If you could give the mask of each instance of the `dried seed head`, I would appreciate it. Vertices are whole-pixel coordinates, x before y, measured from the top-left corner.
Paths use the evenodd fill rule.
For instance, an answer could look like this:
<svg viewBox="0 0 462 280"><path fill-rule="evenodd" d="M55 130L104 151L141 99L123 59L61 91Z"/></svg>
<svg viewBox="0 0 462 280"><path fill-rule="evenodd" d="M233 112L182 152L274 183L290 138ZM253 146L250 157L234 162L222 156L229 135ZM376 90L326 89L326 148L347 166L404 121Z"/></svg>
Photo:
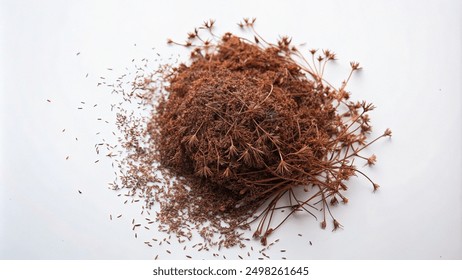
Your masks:
<svg viewBox="0 0 462 280"><path fill-rule="evenodd" d="M333 205L337 205L338 203L338 201L336 197L334 195L330 201L330 204Z"/></svg>
<svg viewBox="0 0 462 280"><path fill-rule="evenodd" d="M282 175L286 174L290 174L291 172L290 165L285 161L281 159L275 171L277 171L275 172Z"/></svg>
<svg viewBox="0 0 462 280"><path fill-rule="evenodd" d="M335 218L333 221L334 227L333 231L337 230L337 229L342 227L342 226Z"/></svg>
<svg viewBox="0 0 462 280"><path fill-rule="evenodd" d="M268 245L267 244L267 237L265 236L264 235L261 239L261 244L264 246Z"/></svg>
<svg viewBox="0 0 462 280"><path fill-rule="evenodd" d="M198 143L198 139L196 135L197 134L192 134L194 135L190 135L183 138L182 143L186 143L188 145L186 146L192 147L196 146Z"/></svg>
<svg viewBox="0 0 462 280"><path fill-rule="evenodd" d="M350 61L350 65L353 71L360 70L362 67L361 68L359 62L353 62L355 61L351 62Z"/></svg>
<svg viewBox="0 0 462 280"><path fill-rule="evenodd" d="M211 170L208 166L204 166L198 170L197 173L198 176L207 178L208 177L212 176L213 174Z"/></svg>
<svg viewBox="0 0 462 280"><path fill-rule="evenodd" d="M195 39L197 35L196 34L195 32L192 32L188 33L188 40L190 40Z"/></svg>
<svg viewBox="0 0 462 280"><path fill-rule="evenodd" d="M238 151L236 147L232 144L231 145L228 149L228 153L229 157L233 157L238 155Z"/></svg>
<svg viewBox="0 0 462 280"><path fill-rule="evenodd" d="M223 173L223 176L226 177L230 177L231 175L231 170L228 166Z"/></svg>
<svg viewBox="0 0 462 280"><path fill-rule="evenodd" d="M250 165L248 166L252 165L252 158L248 150L246 149L241 155L241 157L237 160L239 161L243 160L245 164Z"/></svg>
<svg viewBox="0 0 462 280"><path fill-rule="evenodd" d="M376 155L374 154L368 158L367 161L367 165L371 166L375 164L377 159L376 160Z"/></svg>

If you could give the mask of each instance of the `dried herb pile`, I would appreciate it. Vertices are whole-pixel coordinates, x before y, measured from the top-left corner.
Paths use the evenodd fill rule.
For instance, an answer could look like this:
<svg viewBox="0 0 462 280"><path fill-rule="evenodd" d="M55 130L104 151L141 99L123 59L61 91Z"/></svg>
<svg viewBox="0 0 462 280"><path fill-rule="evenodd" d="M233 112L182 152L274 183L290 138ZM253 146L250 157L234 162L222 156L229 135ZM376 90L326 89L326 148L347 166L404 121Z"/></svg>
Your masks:
<svg viewBox="0 0 462 280"><path fill-rule="evenodd" d="M242 230L252 228L253 238L260 238L262 244L266 244L268 236L282 225L294 213L305 212L316 217L321 215L321 227L326 228L329 215L335 230L342 225L330 214L329 207L341 201L347 204L348 200L344 195L349 177L359 174L365 177L375 191L379 186L355 166L355 159L372 166L376 160L375 155L363 155L363 150L381 137L392 136L389 128L377 138L367 141L371 130L369 112L375 108L371 103L351 101L346 87L351 75L360 69L358 62L351 62L351 74L337 89L322 77L329 62L337 58L330 50L309 50L304 54L285 36L275 43L269 43L254 30L254 20L245 19L239 26L251 33L251 40L228 33L218 37L213 31L214 21L208 21L188 34L187 43L167 42L191 49L190 61L176 65L164 65L156 71L140 71L131 91L123 91L121 85L115 90L123 94L126 103L138 104L137 109L146 112L140 117L119 105L118 125L124 137L121 141L124 148L123 157L118 163L120 173L113 187L129 189L131 194L144 197L147 208L159 207L156 215L161 230L176 234L180 240L190 239L194 231L198 232L208 244L228 247L240 244L246 238ZM275 211L284 211L285 218L277 220L273 219ZM297 188L306 189L302 196Z"/></svg>

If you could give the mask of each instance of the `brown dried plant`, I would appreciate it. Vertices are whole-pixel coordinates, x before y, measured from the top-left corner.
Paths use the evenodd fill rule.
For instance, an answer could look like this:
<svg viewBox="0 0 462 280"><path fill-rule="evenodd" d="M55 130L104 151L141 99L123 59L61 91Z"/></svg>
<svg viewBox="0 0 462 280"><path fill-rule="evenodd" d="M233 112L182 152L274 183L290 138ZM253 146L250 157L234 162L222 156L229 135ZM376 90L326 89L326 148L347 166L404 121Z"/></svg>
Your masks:
<svg viewBox="0 0 462 280"><path fill-rule="evenodd" d="M376 155L362 156L364 150L379 139L391 135L389 128L376 139L367 140L372 130L369 114L375 107L367 102L352 102L346 88L354 72L361 70L359 63L351 62L351 70L346 80L337 89L323 77L328 64L337 57L331 50L310 50L307 57L291 41L290 37L282 37L275 43L270 43L258 34L254 27L255 19L244 19L238 26L251 34L252 40L228 33L219 37L214 32L214 20L207 21L188 35L185 43L179 43L169 39L167 43L191 49L190 63L176 65L164 65L153 73L141 72L128 93L119 89L126 101L138 104L149 113L137 118L124 109L119 113L118 124L125 137L123 141L125 150L124 159L118 164L122 171L116 186L126 188L146 198L147 208L157 203L161 206L157 216L162 230L176 233L180 237L190 238L192 230L197 230L209 244L229 247L241 243L243 236L239 229L249 228L252 223L256 224L253 236L265 244L268 237L296 212L304 211L314 216L318 206L322 212L321 228L325 228L330 215L334 230L342 226L332 215L329 207L341 201L346 204L349 200L344 196L349 178L358 174L367 179L375 191L379 186L355 165L355 159L363 159L368 166L375 164ZM288 209L283 220L274 221L275 210ZM301 195L297 191L298 187L312 190Z"/></svg>

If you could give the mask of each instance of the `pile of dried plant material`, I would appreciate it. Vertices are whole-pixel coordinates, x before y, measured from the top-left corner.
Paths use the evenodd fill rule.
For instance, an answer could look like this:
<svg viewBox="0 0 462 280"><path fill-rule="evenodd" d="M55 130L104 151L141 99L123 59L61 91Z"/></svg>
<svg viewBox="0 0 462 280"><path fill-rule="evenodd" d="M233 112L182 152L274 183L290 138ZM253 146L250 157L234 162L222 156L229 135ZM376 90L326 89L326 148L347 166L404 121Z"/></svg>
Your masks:
<svg viewBox="0 0 462 280"><path fill-rule="evenodd" d="M345 194L348 178L359 174L369 181L374 190L380 187L355 166L355 160L362 160L368 165L373 165L377 157L362 155L363 150L380 138L391 135L389 128L378 138L368 141L371 130L369 112L375 108L371 103L351 101L346 87L351 75L360 68L358 63L352 61L350 75L337 89L323 78L327 64L336 58L334 52L312 50L303 52L293 45L288 37L283 37L275 44L268 42L254 30L254 20L245 19L239 26L251 34L250 39L229 33L219 36L214 33L214 21L208 21L188 35L186 44L168 40L169 44L190 48L191 54L190 61L176 65L165 64L155 71L140 71L130 91L122 90L119 84L116 91L124 96L125 104L139 104L131 111L120 104L117 124L124 137L121 141L125 150L118 164L121 171L113 187L129 189L130 193L144 198L148 209L158 207L155 214L161 230L175 235L181 240L190 239L195 232L201 235L209 246L230 247L236 245L245 246L246 230L251 229L251 234L265 245L270 234L282 227L284 222L293 215L304 212L314 216L322 216L320 223L323 229L330 220L335 230L342 225L330 214L329 205L349 202ZM284 211L284 218L276 220L275 211ZM306 217L306 226L310 227L310 218ZM142 110L145 114L137 114L135 110Z"/></svg>

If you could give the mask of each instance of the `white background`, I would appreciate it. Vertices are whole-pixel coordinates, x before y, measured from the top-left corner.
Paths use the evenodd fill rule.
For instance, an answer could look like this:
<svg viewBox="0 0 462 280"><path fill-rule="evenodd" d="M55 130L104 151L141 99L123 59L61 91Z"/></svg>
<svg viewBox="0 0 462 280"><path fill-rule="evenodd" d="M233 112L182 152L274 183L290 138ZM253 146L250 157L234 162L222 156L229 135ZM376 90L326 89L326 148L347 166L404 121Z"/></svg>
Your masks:
<svg viewBox="0 0 462 280"><path fill-rule="evenodd" d="M257 17L257 30L269 40L276 40L278 35L289 35L298 43L306 43L308 48L329 48L337 53L339 59L331 68L331 78L338 81L348 73L350 60L360 61L365 69L349 83L353 99L373 102L378 108L371 114L376 136L390 126L394 138L378 142L368 152L378 155L377 165L365 171L383 187L374 195L366 180L359 178L349 182L349 205L335 207L334 213L345 229L334 232L321 230L317 222L308 217L296 217L273 235L281 241L267 254L276 259L285 256L290 259L462 259L461 107L462 41L462 6L461 1L195 1L0 1L0 259L120 259L185 258L185 253L198 258L211 258L211 253L184 252L178 245L148 247L142 242L157 234L154 227L135 240L131 227L131 219L138 216L139 208L125 201L106 187L113 178L109 161L96 156L93 145L112 130L96 118L111 116L106 113L110 103L108 89L95 86L101 76L111 75L105 68L112 67L116 73L124 73L124 67L131 65L132 58L155 58L157 52L166 58L183 50L165 47L166 38L183 39L185 34L209 18L217 19L218 31L238 31L236 24L243 17ZM224 253L230 260L246 254L248 249L232 249ZM258 241L248 244L259 249Z"/></svg>

